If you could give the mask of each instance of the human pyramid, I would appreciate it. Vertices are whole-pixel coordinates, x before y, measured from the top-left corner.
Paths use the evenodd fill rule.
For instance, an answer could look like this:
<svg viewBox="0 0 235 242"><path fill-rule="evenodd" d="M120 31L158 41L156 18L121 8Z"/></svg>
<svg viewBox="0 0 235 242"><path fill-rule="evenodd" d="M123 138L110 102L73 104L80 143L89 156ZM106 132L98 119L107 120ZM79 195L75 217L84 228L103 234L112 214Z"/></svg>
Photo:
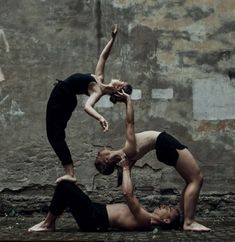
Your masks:
<svg viewBox="0 0 235 242"><path fill-rule="evenodd" d="M105 65L111 50L117 34L117 25L113 25L111 37L101 53L96 67L95 74L85 74L77 73L73 74L63 81L59 81L55 84L48 101L46 115L46 123L48 140L61 162L66 174L56 180L57 186L56 186L46 218L41 222L28 229L29 232L55 231L56 220L68 206L81 231L105 231L110 228L117 228L121 230L150 230L157 226L166 229L180 229L194 231L210 231L210 229L196 222L195 218L196 208L200 191L203 181L203 177L197 162L187 147L179 142L176 138L165 132L152 130L139 133L135 133L134 120L134 110L131 98L132 86L126 82L113 78L109 84L104 84L104 73ZM109 129L109 125L106 119L94 109L95 104L104 95L110 95L110 101L114 103L124 103L126 112L126 140L124 146L117 150L113 150L109 148L104 148L99 151L95 161L95 165L98 171L105 175L110 175L116 168L119 172L119 185L122 185L122 190L126 203L108 204L101 204L92 202L88 196L80 189L76 183L73 161L65 139L65 131L68 122L77 104L77 100L76 95L82 95L84 94L88 96L84 109L90 116L98 120L105 133ZM154 149L159 161L174 167L186 183L181 195L180 203L178 207L173 207L162 205L150 212L140 204L133 191L133 186L131 178L131 170L136 162L146 154Z"/></svg>

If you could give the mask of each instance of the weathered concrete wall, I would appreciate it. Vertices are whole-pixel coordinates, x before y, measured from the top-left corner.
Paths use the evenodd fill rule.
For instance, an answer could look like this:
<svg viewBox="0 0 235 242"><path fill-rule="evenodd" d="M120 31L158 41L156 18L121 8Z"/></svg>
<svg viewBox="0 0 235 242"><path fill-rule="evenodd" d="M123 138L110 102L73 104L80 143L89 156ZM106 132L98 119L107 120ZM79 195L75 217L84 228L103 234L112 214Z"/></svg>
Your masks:
<svg viewBox="0 0 235 242"><path fill-rule="evenodd" d="M229 80L227 73L235 65L235 0L151 0L147 1L117 0L0 0L0 148L0 213L10 213L43 209L48 203L52 194L55 179L63 173L60 163L48 143L45 130L45 112L47 100L56 78L62 79L74 72L94 72L98 56L108 39L112 23L119 23L119 33L106 67L106 80L113 78L121 78L129 81L135 88L133 95L135 109L136 131L149 130L166 130L177 137L188 146L199 161L205 179L200 199L199 209L202 215L235 215L234 189L235 181L234 177L235 107L235 79ZM108 144L118 147L124 143L124 107L120 104L112 106L105 97L97 104L97 110L104 115L110 123L110 131L104 134L97 122L84 113L83 108L85 97L80 96L78 100L78 106L69 124L67 131L67 140L71 148L76 167L78 181L91 196L98 201L112 202L122 200L122 193L116 187L116 175L108 177L98 174L93 164L97 149L101 146ZM155 206L160 200L176 204L183 181L173 169L158 162L153 152L138 162L133 172L133 178L137 194L146 205Z"/></svg>

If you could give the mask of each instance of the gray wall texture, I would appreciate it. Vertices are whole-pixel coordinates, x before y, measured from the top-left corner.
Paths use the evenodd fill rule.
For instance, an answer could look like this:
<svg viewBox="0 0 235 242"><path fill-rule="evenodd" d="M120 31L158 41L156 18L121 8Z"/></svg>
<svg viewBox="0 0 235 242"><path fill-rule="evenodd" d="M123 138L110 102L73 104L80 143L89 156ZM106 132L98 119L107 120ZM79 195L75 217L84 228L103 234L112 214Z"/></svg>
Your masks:
<svg viewBox="0 0 235 242"><path fill-rule="evenodd" d="M45 128L45 116L46 104L56 78L63 79L74 72L93 73L100 53L110 36L110 30L113 23L119 23L119 32L106 66L106 83L112 78L121 78L131 83L134 87L133 98L135 113L136 131L153 130L166 131L174 135L183 143L187 145L198 160L204 176L204 183L199 202L198 211L201 216L235 216L234 174L235 112L235 79L229 79L228 72L235 66L235 0L229 0L113 0L0 0L0 171L0 214L30 213L43 210L48 206L55 184L56 178L63 174L63 169L47 140ZM78 105L67 128L67 138L75 163L78 181L81 186L94 200L102 202L114 202L123 200L120 188L116 188L116 174L105 176L98 174L94 166L94 161L97 150L102 146L110 144L115 148L121 147L125 139L124 106L120 104L112 106L107 97L102 98L97 105L97 110L105 116L110 124L110 132L103 133L98 122L87 115L82 109L86 96L78 96ZM175 204L179 201L179 195L184 183L174 169L158 162L154 151L138 161L133 171L133 179L137 195L144 204L152 208L160 202Z"/></svg>

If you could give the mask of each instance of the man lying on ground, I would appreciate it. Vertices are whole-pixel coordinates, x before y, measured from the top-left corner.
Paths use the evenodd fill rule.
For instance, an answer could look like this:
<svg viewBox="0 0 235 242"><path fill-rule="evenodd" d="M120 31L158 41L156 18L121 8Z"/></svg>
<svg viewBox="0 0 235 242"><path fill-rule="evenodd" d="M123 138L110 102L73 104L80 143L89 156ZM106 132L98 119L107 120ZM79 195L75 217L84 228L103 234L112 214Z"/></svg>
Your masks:
<svg viewBox="0 0 235 242"><path fill-rule="evenodd" d="M105 204L93 203L86 194L73 182L64 180L59 183L56 188L49 208L49 211L45 219L41 222L28 229L29 232L55 231L56 220L63 212L68 207L81 230L86 231L104 231L110 228L117 228L121 230L150 230L154 228L154 226L159 226L165 229L169 229L171 228L178 229L180 220L179 211L175 208L167 206L161 206L152 212L148 212L140 203L133 193L133 187L130 172L129 161L123 160L120 165L123 169L122 189L126 202L127 203Z"/></svg>

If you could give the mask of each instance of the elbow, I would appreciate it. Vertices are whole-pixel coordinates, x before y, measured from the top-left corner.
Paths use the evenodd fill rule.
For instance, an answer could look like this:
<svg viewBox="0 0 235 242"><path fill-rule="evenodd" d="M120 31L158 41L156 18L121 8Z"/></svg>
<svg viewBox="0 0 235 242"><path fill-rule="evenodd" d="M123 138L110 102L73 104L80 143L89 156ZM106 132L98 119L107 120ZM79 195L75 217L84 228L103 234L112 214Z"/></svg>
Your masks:
<svg viewBox="0 0 235 242"><path fill-rule="evenodd" d="M89 113L90 106L87 104L85 104L84 109L85 112L88 113Z"/></svg>

